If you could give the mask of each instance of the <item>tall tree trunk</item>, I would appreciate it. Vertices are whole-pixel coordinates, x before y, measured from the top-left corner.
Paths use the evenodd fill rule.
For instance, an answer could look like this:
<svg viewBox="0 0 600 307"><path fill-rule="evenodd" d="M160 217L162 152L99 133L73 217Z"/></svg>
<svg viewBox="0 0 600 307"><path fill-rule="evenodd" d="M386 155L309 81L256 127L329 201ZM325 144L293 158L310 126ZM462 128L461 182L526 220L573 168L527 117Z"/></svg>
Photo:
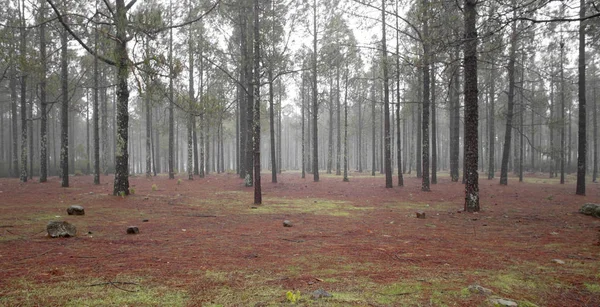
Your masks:
<svg viewBox="0 0 600 307"><path fill-rule="evenodd" d="M243 62L245 67L245 77L247 84L247 114L246 121L247 119L246 144L246 156L245 165L246 169L245 176L245 186L249 187L254 185L254 174L253 169L254 163L253 159L254 155L254 148L253 150L254 142L253 138L254 136L254 107L255 101L254 92L255 88L253 70L253 27L246 26L244 27L246 30L246 40L245 57ZM248 23L248 19L253 13L248 12L248 8L245 8L244 22Z"/></svg>
<svg viewBox="0 0 600 307"><path fill-rule="evenodd" d="M523 182L523 175L524 153L524 118L525 106L524 108L525 100L524 92L525 82L524 76L525 72L525 53L523 50L522 54L520 83L519 90L520 94L519 113L519 151L518 166L519 182Z"/></svg>
<svg viewBox="0 0 600 307"><path fill-rule="evenodd" d="M384 160L385 182L386 188L392 188L393 184L391 158L391 144L390 121L389 94L388 60L387 53L386 31L385 24L386 26L385 17L385 0L382 0L382 62L383 70L384 104Z"/></svg>
<svg viewBox="0 0 600 307"><path fill-rule="evenodd" d="M69 109L68 76L68 61L67 56L68 40L67 31L63 28L60 32L61 48L61 87L62 97L61 120L61 152L60 156L61 166L61 187L69 187L69 147L68 149L69 141L69 136L68 132L69 122L68 123L69 115Z"/></svg>
<svg viewBox="0 0 600 307"><path fill-rule="evenodd" d="M436 73L435 64L435 59L432 64L431 81L431 184L437 184L437 162L438 158L437 137L437 131L436 127L437 123L436 110L436 89L435 91L436 81L435 77Z"/></svg>
<svg viewBox="0 0 600 307"><path fill-rule="evenodd" d="M305 115L306 111L305 88L305 76L306 75L302 74L301 87L300 91L301 99L301 156L301 178L304 179L306 174L305 175L306 169L306 156L305 143L306 145L305 136Z"/></svg>
<svg viewBox="0 0 600 307"><path fill-rule="evenodd" d="M312 93L312 111L313 123L312 127L313 133L313 178L314 182L319 182L318 145L318 126L317 122L318 114L318 90L317 67L317 18L316 11L317 1L313 0L313 44L312 65L312 69L313 73L312 76L313 80Z"/></svg>
<svg viewBox="0 0 600 307"><path fill-rule="evenodd" d="M273 77L273 70L272 63L269 63L268 73L269 85L269 118L270 140L270 155L271 163L272 183L277 183L277 175L276 150L275 137L274 114L274 100Z"/></svg>
<svg viewBox="0 0 600 307"><path fill-rule="evenodd" d="M127 11L123 0L116 0L116 37L115 50L114 54L116 59L117 77L117 114L116 118L117 132L116 152L115 157L115 177L113 195L129 195L128 164L128 128L129 120L128 105L129 91L128 86L129 64L129 59L127 53L127 19L126 15Z"/></svg>
<svg viewBox="0 0 600 307"><path fill-rule="evenodd" d="M509 83L507 107L506 124L503 148L501 167L500 182L501 185L508 185L508 165L511 146L512 132L514 110L515 82L515 67L517 43L517 36L516 21L514 21L511 26L511 44L509 53L508 74Z"/></svg>
<svg viewBox="0 0 600 307"><path fill-rule="evenodd" d="M260 146L260 142L261 138L260 134L261 130L260 117L260 35L259 12L259 0L255 0L254 3L254 76L254 89L255 93L254 110L254 183L254 204L262 204L261 180L260 171L261 173Z"/></svg>
<svg viewBox="0 0 600 307"><path fill-rule="evenodd" d="M357 152L358 152L357 156L358 162L358 172L361 173L363 172L363 152L362 141L363 131L362 110L362 99L358 99L360 100L357 102L358 108L358 141Z"/></svg>
<svg viewBox="0 0 600 307"><path fill-rule="evenodd" d="M46 35L45 12L45 0L41 0L40 3L41 6L40 11L40 57L41 63L40 88L40 112L41 118L40 137L41 141L40 148L40 175L39 182L46 182L48 173L48 161L47 150L48 144L47 137L47 106L46 87L47 83L46 79L47 69Z"/></svg>
<svg viewBox="0 0 600 307"><path fill-rule="evenodd" d="M22 61L20 75L21 82L20 87L20 92L21 132L21 163L20 182L27 182L28 177L27 156L27 139L28 135L27 130L27 102L26 100L27 78L26 72L23 64L26 63L26 35L24 9L24 0L22 2L20 37L20 60Z"/></svg>
<svg viewBox="0 0 600 307"><path fill-rule="evenodd" d="M454 64L451 71L449 91L450 109L450 174L452 182L458 182L459 178L459 164L460 148L459 144L460 138L460 119L459 80L459 64ZM458 48L454 55L455 61L458 61Z"/></svg>
<svg viewBox="0 0 600 307"><path fill-rule="evenodd" d="M348 68L348 63L346 62L345 78L344 101L344 143L343 166L343 182L349 182L348 173L348 152L347 137L348 139L347 132L348 124L347 120L348 110L347 96L348 92L348 77L349 73Z"/></svg>
<svg viewBox="0 0 600 307"><path fill-rule="evenodd" d="M11 91L11 109L12 129L11 128L12 135L12 147L11 145L12 153L12 171L11 175L16 178L20 176L19 160L18 149L18 123L17 104L18 106L17 97L17 92L16 88L17 84L17 78L16 63L12 63L11 68L11 77L9 86ZM14 53L13 56L14 59Z"/></svg>
<svg viewBox="0 0 600 307"><path fill-rule="evenodd" d="M283 165L282 162L282 106L282 93L283 87L282 82L280 77L278 81L279 82L278 109L277 107L278 113L278 120L277 147L277 164L276 162L277 169L277 173L281 174Z"/></svg>
<svg viewBox="0 0 600 307"><path fill-rule="evenodd" d="M193 180L194 168L197 172L197 165L194 164L194 152L195 144L194 140L195 130L195 108L194 79L194 60L193 45L192 30L191 25L189 29L188 42L188 54L189 76L188 91L190 108L188 118L188 150L187 155L188 177L189 180Z"/></svg>
<svg viewBox="0 0 600 307"><path fill-rule="evenodd" d="M477 64L477 34L476 25L477 15L476 8L477 0L465 0L464 4L465 36L464 54L465 94L465 116L464 133L466 181L465 190L465 206L464 210L468 212L476 212L480 210L479 198L478 175L478 101Z"/></svg>
<svg viewBox="0 0 600 307"><path fill-rule="evenodd" d="M578 71L579 77L578 84L579 112L578 135L578 148L577 171L576 195L585 195L586 155L587 144L586 133L586 97L585 56L585 35L586 21L580 21L579 30L579 63ZM585 0L580 0L580 18L585 18Z"/></svg>
<svg viewBox="0 0 600 307"><path fill-rule="evenodd" d="M341 121L340 114L341 116L340 82L340 70L339 65L336 69L336 123L337 127L336 129L337 133L336 160L336 175L342 175L341 168L341 154L342 156L341 149Z"/></svg>
<svg viewBox="0 0 600 307"><path fill-rule="evenodd" d="M495 82L496 84L495 75L495 59L491 59L490 78L489 82L490 84L490 108L488 118L489 127L488 130L488 152L489 156L488 161L488 179L493 179L495 172L495 166L494 162L495 158Z"/></svg>
<svg viewBox="0 0 600 307"><path fill-rule="evenodd" d="M560 101L561 99L560 106L561 110L560 111L561 120L560 121L560 157L560 184L565 184L565 89L564 82L565 84L564 75L564 41L561 41L560 44L561 51L560 56L561 57L560 62Z"/></svg>
<svg viewBox="0 0 600 307"><path fill-rule="evenodd" d="M98 57L94 56L94 80L93 97L93 133L94 137L93 142L94 170L94 177L93 181L95 185L100 185L100 151L99 122L99 78ZM98 47L98 29L95 25L94 32L94 49L97 55Z"/></svg>
<svg viewBox="0 0 600 307"><path fill-rule="evenodd" d="M173 80L174 76L173 57L173 29L169 29L168 63L169 61L169 102L168 109L169 123L168 156L168 171L169 179L174 179L174 161L175 157L174 138L174 97ZM169 13L170 25L173 25L173 20L172 3L173 2L169 1Z"/></svg>
<svg viewBox="0 0 600 307"><path fill-rule="evenodd" d="M423 81L423 93L422 116L422 182L421 191L430 191L429 164L429 129L430 95L430 56L428 20L427 21L428 16L427 11L429 10L428 5L428 0L423 0L423 4L425 12L425 17L423 23Z"/></svg>
<svg viewBox="0 0 600 307"><path fill-rule="evenodd" d="M402 163L402 148L401 143L400 120L400 67L399 44L399 19L396 15L396 63L396 125L397 151L398 178L398 186L403 186L404 184L403 180ZM397 15L399 11L398 6L398 2L396 2L396 13Z"/></svg>
<svg viewBox="0 0 600 307"><path fill-rule="evenodd" d="M592 75L594 76L593 80L594 82L592 87L593 91L593 105L592 103L593 109L593 148L594 146L593 155L593 182L597 182L598 174L598 127L597 104L596 86L597 82L596 73L596 68L594 65L594 72Z"/></svg>
<svg viewBox="0 0 600 307"><path fill-rule="evenodd" d="M372 75L373 74L372 78L371 91L371 128L372 133L371 140L371 147L372 151L371 158L372 163L371 168L371 176L375 176L376 169L377 167L376 162L377 158L376 151L376 106L375 99L376 101L375 86L375 73L373 69Z"/></svg>

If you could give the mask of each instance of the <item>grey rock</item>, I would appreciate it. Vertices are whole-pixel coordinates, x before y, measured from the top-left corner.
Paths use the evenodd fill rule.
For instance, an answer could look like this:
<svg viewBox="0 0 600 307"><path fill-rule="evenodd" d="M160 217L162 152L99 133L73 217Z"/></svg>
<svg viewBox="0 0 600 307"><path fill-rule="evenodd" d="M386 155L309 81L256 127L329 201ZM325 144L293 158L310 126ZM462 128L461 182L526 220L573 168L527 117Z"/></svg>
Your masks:
<svg viewBox="0 0 600 307"><path fill-rule="evenodd" d="M486 295L490 295L494 292L492 290L481 286L476 284L474 284L468 286L468 290L472 293L474 293Z"/></svg>
<svg viewBox="0 0 600 307"><path fill-rule="evenodd" d="M85 215L85 211L83 207L78 205L71 205L67 210L68 215Z"/></svg>
<svg viewBox="0 0 600 307"><path fill-rule="evenodd" d="M416 217L419 219L425 219L426 217L426 215L424 211L417 211L416 213Z"/></svg>
<svg viewBox="0 0 600 307"><path fill-rule="evenodd" d="M585 203L579 210L579 212L585 215L588 215L600 218L600 205L591 203Z"/></svg>
<svg viewBox="0 0 600 307"><path fill-rule="evenodd" d="M77 231L75 226L65 221L50 221L47 225L47 230L48 236L53 237L51 238L64 237L72 237L76 236Z"/></svg>
<svg viewBox="0 0 600 307"><path fill-rule="evenodd" d="M517 307L518 305L516 302L509 300L501 298L494 298L489 300L491 304L492 302L493 306L510 307Z"/></svg>
<svg viewBox="0 0 600 307"><path fill-rule="evenodd" d="M131 226L127 227L127 231L126 229L127 234L138 234L139 232L139 228L136 226Z"/></svg>
<svg viewBox="0 0 600 307"><path fill-rule="evenodd" d="M552 259L552 262L559 264L561 264L561 265L566 263L566 262L560 259Z"/></svg>
<svg viewBox="0 0 600 307"><path fill-rule="evenodd" d="M333 295L322 289L318 289L313 292L311 296L312 296L313 299L318 299L324 297L332 297Z"/></svg>
<svg viewBox="0 0 600 307"><path fill-rule="evenodd" d="M292 222L288 220L284 220L283 222L283 226L286 227L291 227L293 226Z"/></svg>

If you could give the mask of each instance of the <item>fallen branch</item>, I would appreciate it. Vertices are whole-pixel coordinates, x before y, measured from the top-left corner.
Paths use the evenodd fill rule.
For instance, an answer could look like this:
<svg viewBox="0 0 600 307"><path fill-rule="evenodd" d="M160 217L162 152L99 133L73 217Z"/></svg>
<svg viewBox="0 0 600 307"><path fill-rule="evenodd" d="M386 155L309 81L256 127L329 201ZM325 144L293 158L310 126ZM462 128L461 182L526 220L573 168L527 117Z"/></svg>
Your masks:
<svg viewBox="0 0 600 307"><path fill-rule="evenodd" d="M292 242L297 243L301 243L306 241L304 240L300 240L302 239L298 240L290 239L282 238L281 240Z"/></svg>
<svg viewBox="0 0 600 307"><path fill-rule="evenodd" d="M130 292L138 292L138 290L130 290L117 286L118 284L125 285L134 285L139 286L139 284L131 282L124 282L108 281L110 282L99 283L87 285L85 286L89 287L96 286L111 285L116 288L123 291Z"/></svg>

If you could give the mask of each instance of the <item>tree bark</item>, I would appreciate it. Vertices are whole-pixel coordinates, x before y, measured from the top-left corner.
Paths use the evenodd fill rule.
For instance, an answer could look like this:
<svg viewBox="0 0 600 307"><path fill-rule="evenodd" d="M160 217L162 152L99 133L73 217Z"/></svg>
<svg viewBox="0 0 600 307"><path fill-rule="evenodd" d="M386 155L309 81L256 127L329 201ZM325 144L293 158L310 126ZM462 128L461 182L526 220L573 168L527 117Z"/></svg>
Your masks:
<svg viewBox="0 0 600 307"><path fill-rule="evenodd" d="M126 15L127 11L123 0L116 0L116 14L115 18L116 26L116 40L114 53L116 58L117 80L117 112L116 116L117 124L115 164L115 174L113 195L129 195L128 164L128 126L129 120L128 105L129 91L128 86L129 64L130 62L127 53L127 19Z"/></svg>
<svg viewBox="0 0 600 307"><path fill-rule="evenodd" d="M386 188L392 188L393 184L391 158L391 145L390 122L389 92L388 62L387 52L386 31L385 24L386 26L385 15L385 0L382 0L382 56L383 76L384 98L384 160L385 182Z"/></svg>
<svg viewBox="0 0 600 307"><path fill-rule="evenodd" d="M494 162L495 158L495 82L496 84L495 75L495 59L491 59L490 78L490 108L488 118L489 127L488 130L488 152L489 156L488 161L488 179L493 179L495 174L495 166Z"/></svg>
<svg viewBox="0 0 600 307"><path fill-rule="evenodd" d="M347 62L346 61L345 80L344 111L344 143L343 166L343 182L349 182L348 173L348 159L347 132L348 124L347 120L348 110L347 98L348 90L348 75L349 75Z"/></svg>
<svg viewBox="0 0 600 307"><path fill-rule="evenodd" d="M465 191L465 206L464 210L468 212L476 212L480 210L479 198L478 175L478 95L477 72L477 35L476 24L477 16L476 8L477 0L464 0L465 28L464 62L465 86L465 115L464 134L466 180Z"/></svg>
<svg viewBox="0 0 600 307"><path fill-rule="evenodd" d="M47 67L46 36L45 11L45 0L41 0L40 17L41 24L40 25L40 59L41 63L40 88L40 113L41 117L40 136L41 141L40 148L40 175L39 182L47 182L48 168L47 164L48 160L47 151L48 144L47 137L47 100L46 93L47 77L46 77L48 68Z"/></svg>
<svg viewBox="0 0 600 307"><path fill-rule="evenodd" d="M169 103L168 108L169 128L168 151L169 149L168 158L168 171L169 179L174 179L174 157L175 153L174 142L174 105L173 96L174 92L173 85L174 72L173 65L173 57L172 53L173 45L173 29L169 29L169 36L168 58L169 66L169 97L168 95ZM169 11L170 25L173 25L172 8L172 3L173 2L169 1Z"/></svg>
<svg viewBox="0 0 600 307"><path fill-rule="evenodd" d="M27 76L24 68L24 64L27 60L26 49L26 33L24 12L21 11L22 16L21 17L20 40L20 51L21 65L20 78L21 82L20 86L20 90L21 134L21 154L20 158L21 162L20 182L27 182L28 176L27 157L28 153L27 148L27 140L28 136L27 131L27 101L26 97L27 81ZM21 8L24 10L24 0Z"/></svg>
<svg viewBox="0 0 600 307"><path fill-rule="evenodd" d="M68 71L68 61L67 56L68 40L67 31L63 28L60 32L61 50L61 93L62 97L61 120L61 150L60 154L61 176L61 187L69 187L69 136L68 132L69 122L69 114Z"/></svg>
<svg viewBox="0 0 600 307"><path fill-rule="evenodd" d="M312 115L313 119L313 123L312 127L313 133L313 178L314 182L318 182L319 180L318 148L318 126L317 122L318 114L318 100L317 57L317 18L316 11L317 1L313 0L313 43L312 66L313 73L312 78L313 78L312 95L312 101L313 99L312 108L313 113Z"/></svg>
<svg viewBox="0 0 600 307"><path fill-rule="evenodd" d="M586 62L585 57L585 35L586 21L580 21L579 30L579 62L578 71L579 77L578 84L579 112L578 135L578 148L577 171L576 195L585 195L586 189L585 181L586 169L586 151L587 147L586 128L586 85L585 66ZM580 0L580 18L585 18L585 0Z"/></svg>
<svg viewBox="0 0 600 307"><path fill-rule="evenodd" d="M274 100L273 77L273 70L272 63L269 63L268 77L269 81L269 118L270 140L270 152L272 180L272 183L277 183L277 174L276 151L275 137L274 114Z"/></svg>
<svg viewBox="0 0 600 307"><path fill-rule="evenodd" d="M260 171L261 173L260 147L261 133L260 114L260 35L259 12L259 0L255 0L254 3L254 76L254 123L254 198L254 204L262 204L261 180Z"/></svg>
<svg viewBox="0 0 600 307"><path fill-rule="evenodd" d="M421 191L430 191L429 164L429 129L430 95L430 62L429 31L427 11L428 11L428 0L423 0L423 4L425 12L425 16L423 24L423 71L423 93L422 116L422 165L421 176L422 180Z"/></svg>
<svg viewBox="0 0 600 307"><path fill-rule="evenodd" d="M513 117L514 113L515 72L516 52L518 39L517 36L516 21L515 20L511 26L511 44L509 53L508 74L509 87L508 92L507 112L506 119L505 135L504 140L502 156L500 180L501 185L508 185L508 165L511 146L512 136Z"/></svg>

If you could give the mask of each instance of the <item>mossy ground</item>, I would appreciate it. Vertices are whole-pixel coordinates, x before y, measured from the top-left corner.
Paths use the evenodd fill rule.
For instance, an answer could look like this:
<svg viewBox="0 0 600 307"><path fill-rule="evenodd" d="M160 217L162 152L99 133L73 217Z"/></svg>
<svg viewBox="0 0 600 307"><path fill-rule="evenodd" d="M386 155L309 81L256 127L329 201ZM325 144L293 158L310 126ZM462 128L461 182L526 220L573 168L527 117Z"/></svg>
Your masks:
<svg viewBox="0 0 600 307"><path fill-rule="evenodd" d="M348 184L335 175L323 175L320 183L299 179L299 173L281 175L279 184L263 182L264 204L252 204L252 193L235 174L212 175L192 181L169 180L164 176L148 179L141 176L130 179L137 193L127 197L112 196L110 183L94 187L89 176L73 177L74 188L59 189L57 179L45 184L0 180L4 203L0 208L0 306L420 306L488 306L488 296L469 292L467 286L479 284L494 291L493 296L511 299L523 306L578 306L600 304L600 269L597 244L600 221L575 213L581 203L600 202L598 185L590 185L586 197L574 196L574 185L560 185L539 176L521 183L510 177L510 187L500 186L495 182L480 180L482 210L478 215L461 212L464 196L463 186L440 175L440 183L432 186L432 192L421 192L419 179L405 176L405 188L384 189L382 176L352 173ZM49 239L44 234L46 222L62 218L78 226L79 236L67 239ZM75 204L84 205L86 216L66 216L66 207ZM322 288L334 296L313 300L310 293ZM137 224L141 234L126 235L125 227ZM294 304L285 297L288 291L301 294ZM426 211L426 220L415 218L415 211ZM283 219L291 220L294 227L282 227ZM555 263L551 259L563 259L564 264ZM111 177L103 177L102 182L111 182Z"/></svg>

